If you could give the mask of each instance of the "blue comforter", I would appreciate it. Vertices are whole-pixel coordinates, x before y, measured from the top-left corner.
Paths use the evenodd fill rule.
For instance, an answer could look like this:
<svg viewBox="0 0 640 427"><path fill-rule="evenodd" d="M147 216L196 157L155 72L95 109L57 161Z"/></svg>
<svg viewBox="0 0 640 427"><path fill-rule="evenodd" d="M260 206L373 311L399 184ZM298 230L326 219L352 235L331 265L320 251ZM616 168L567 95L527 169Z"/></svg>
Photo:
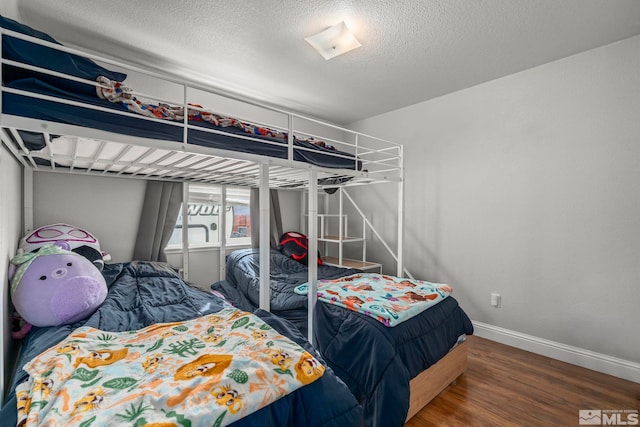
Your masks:
<svg viewBox="0 0 640 427"><path fill-rule="evenodd" d="M318 301L315 314L315 339L317 347L329 365L340 376L363 407L365 426L398 427L404 424L409 406L409 381L443 357L457 342L460 336L474 333L471 321L451 295L422 313L394 327L387 327L371 317L330 304ZM296 294L293 288L309 280L307 267L277 251L271 250L271 311L295 324L306 334L307 322L307 296ZM245 310L257 309L259 301L259 249L248 249L233 252L227 259L227 280L213 284L211 288L224 294L231 302ZM356 270L325 266L318 266L318 278L331 279L353 274Z"/></svg>
<svg viewBox="0 0 640 427"><path fill-rule="evenodd" d="M43 351L61 341L74 329L81 326L89 326L109 331L136 330L154 323L168 322L191 319L218 311L229 304L225 300L189 285L163 264L143 262L106 265L103 272L109 289L107 298L100 308L89 318L78 323L58 327L34 328L25 338L18 366L20 367ZM320 379L278 400L272 404L232 424L238 426L276 425L281 426L358 426L361 422L361 408L342 381L328 369ZM299 332L286 321L262 310L256 310L256 314L278 331L292 339L322 360ZM0 419L15 426L16 414L16 399L13 391L15 385L27 380L27 374L20 368L15 377L11 392L0 413Z"/></svg>

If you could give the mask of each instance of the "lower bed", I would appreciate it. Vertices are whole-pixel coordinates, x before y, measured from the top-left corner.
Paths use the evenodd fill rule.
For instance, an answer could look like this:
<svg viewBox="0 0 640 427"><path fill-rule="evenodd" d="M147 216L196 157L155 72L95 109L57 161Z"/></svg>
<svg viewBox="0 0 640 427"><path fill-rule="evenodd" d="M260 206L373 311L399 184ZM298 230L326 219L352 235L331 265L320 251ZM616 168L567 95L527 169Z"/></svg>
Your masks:
<svg viewBox="0 0 640 427"><path fill-rule="evenodd" d="M418 315L393 327L388 327L371 317L333 305L318 301L315 314L315 339L317 347L329 365L346 384L363 407L365 426L400 426L427 402L424 397L431 394L431 398L463 372L466 365L466 345L460 345L465 336L474 333L471 321L453 297L449 296ZM294 293L294 288L308 280L308 268L277 251L271 250L271 312L289 320L306 333L307 323L307 296ZM222 293L233 303L244 310L256 309L259 304L259 249L234 251L227 259L227 280L212 284L212 289ZM351 275L355 270L322 265L318 267L318 278L329 279ZM445 361L444 366L438 366L438 361ZM434 384L446 380L446 384Z"/></svg>
<svg viewBox="0 0 640 427"><path fill-rule="evenodd" d="M24 341L17 367L21 367L41 353L65 340L76 328L87 326L106 331L136 331L154 324L189 320L231 309L231 305L224 299L190 286L179 278L170 268L158 263L133 262L106 265L103 272L109 289L107 298L98 310L87 319L72 325L42 328L33 328ZM361 408L345 385L328 367L322 376L313 382L281 397L273 403L230 424L236 426L274 425L283 426L357 426L361 424ZM328 365L290 323L267 312L259 310L254 313L276 331L292 340L316 357L323 365ZM0 419L7 425L16 425L17 411L16 387L28 380L28 374L20 368L14 378L11 389L5 404L0 411ZM240 317L243 313L232 308ZM224 423L214 425L228 425Z"/></svg>

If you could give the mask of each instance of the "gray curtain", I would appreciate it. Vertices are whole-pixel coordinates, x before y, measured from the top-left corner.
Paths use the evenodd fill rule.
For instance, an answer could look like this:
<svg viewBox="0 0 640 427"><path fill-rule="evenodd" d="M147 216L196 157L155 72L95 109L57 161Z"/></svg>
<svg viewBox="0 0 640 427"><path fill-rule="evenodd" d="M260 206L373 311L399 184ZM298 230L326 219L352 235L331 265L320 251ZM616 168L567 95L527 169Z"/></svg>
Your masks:
<svg viewBox="0 0 640 427"><path fill-rule="evenodd" d="M138 231L133 258L135 260L167 262L164 250L173 232L179 214L182 201L182 183L148 181Z"/></svg>
<svg viewBox="0 0 640 427"><path fill-rule="evenodd" d="M270 189L270 246L275 249L277 248L280 238L284 232L282 226L282 220L278 195L278 191L274 189ZM253 248L259 248L260 232L259 226L260 222L259 192L259 188L252 188L250 194L250 208L251 230L251 239Z"/></svg>

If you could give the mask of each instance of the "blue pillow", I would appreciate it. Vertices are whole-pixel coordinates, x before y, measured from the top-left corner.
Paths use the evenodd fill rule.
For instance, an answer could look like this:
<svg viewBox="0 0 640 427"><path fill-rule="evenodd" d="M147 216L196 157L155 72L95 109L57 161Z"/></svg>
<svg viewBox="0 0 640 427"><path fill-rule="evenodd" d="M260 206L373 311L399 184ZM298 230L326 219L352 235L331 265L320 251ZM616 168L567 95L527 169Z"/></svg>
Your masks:
<svg viewBox="0 0 640 427"><path fill-rule="evenodd" d="M2 50L4 58L60 72L89 80L95 81L98 76L104 76L112 80L121 81L126 80L127 74L109 70L97 64L92 60L14 38L3 34L2 41ZM62 78L55 77L10 66L5 66L2 74L4 83L8 84L12 81L24 78L34 77L72 93L84 93L96 96L95 87ZM61 45L49 35L0 15L0 27Z"/></svg>

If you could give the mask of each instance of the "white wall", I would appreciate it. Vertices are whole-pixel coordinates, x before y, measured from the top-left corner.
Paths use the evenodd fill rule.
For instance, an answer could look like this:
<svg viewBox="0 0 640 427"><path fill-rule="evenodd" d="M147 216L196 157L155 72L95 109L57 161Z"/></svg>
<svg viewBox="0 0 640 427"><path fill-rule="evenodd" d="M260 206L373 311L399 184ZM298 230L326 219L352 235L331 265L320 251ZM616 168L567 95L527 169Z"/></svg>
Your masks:
<svg viewBox="0 0 640 427"><path fill-rule="evenodd" d="M20 21L20 17L17 4L18 0L3 0L0 3L0 14L8 18Z"/></svg>
<svg viewBox="0 0 640 427"><path fill-rule="evenodd" d="M76 175L47 172L36 172L34 176L34 227L60 222L64 222L85 228L97 237L103 250L112 255L112 262L126 262L132 259L135 242L147 181L133 179ZM207 290L211 284L219 279L219 249L198 249L191 252L190 259L189 281ZM284 226L285 230L298 230L300 219L300 191L284 191L279 192ZM180 254L168 254L168 262L175 267L182 267L182 258Z"/></svg>
<svg viewBox="0 0 640 427"><path fill-rule="evenodd" d="M192 249L189 254L189 271L187 281L205 290L209 290L211 284L219 280L220 273L219 248L199 248L197 249ZM182 253L180 249L179 251L169 251L167 254L167 262L171 265L177 268L182 268L183 264L182 259ZM226 253L231 253L232 249L228 249Z"/></svg>
<svg viewBox="0 0 640 427"><path fill-rule="evenodd" d="M67 223L87 229L99 240L101 249L112 255L112 262L131 261L146 188L146 181L133 179L89 176L47 172L36 172L34 176L34 228L59 222Z"/></svg>
<svg viewBox="0 0 640 427"><path fill-rule="evenodd" d="M301 209L301 191L297 190L279 190L278 195L281 211L281 216L283 232L292 231L303 231L301 223L302 216Z"/></svg>
<svg viewBox="0 0 640 427"><path fill-rule="evenodd" d="M418 278L451 283L456 297L473 320L632 362L640 363L640 190L640 35L623 41L357 123L353 128L405 144L406 180L406 265ZM395 231L391 225L395 199L393 187L379 187L358 191L358 199L373 215L373 219L391 237ZM490 292L502 293L502 308L490 308Z"/></svg>
<svg viewBox="0 0 640 427"><path fill-rule="evenodd" d="M0 370L0 400L4 399L5 388L11 376L17 348L10 338L10 321L12 310L9 298L9 285L7 277L7 271L10 259L15 255L19 239L23 233L22 226L22 167L6 149L4 145L0 144L0 281L2 288L0 295L0 304L2 316L0 323L0 336L2 340L0 344L0 357L2 364L2 370Z"/></svg>
<svg viewBox="0 0 640 427"><path fill-rule="evenodd" d="M132 260L135 243L146 187L146 180L109 177L88 176L46 172L34 173L34 227L60 222L64 222L85 228L97 237L103 250L110 254L112 258L110 262L126 262ZM198 251L190 255L190 281L206 288L218 277L218 250L214 251ZM168 255L168 262L175 267L181 267L181 255Z"/></svg>

